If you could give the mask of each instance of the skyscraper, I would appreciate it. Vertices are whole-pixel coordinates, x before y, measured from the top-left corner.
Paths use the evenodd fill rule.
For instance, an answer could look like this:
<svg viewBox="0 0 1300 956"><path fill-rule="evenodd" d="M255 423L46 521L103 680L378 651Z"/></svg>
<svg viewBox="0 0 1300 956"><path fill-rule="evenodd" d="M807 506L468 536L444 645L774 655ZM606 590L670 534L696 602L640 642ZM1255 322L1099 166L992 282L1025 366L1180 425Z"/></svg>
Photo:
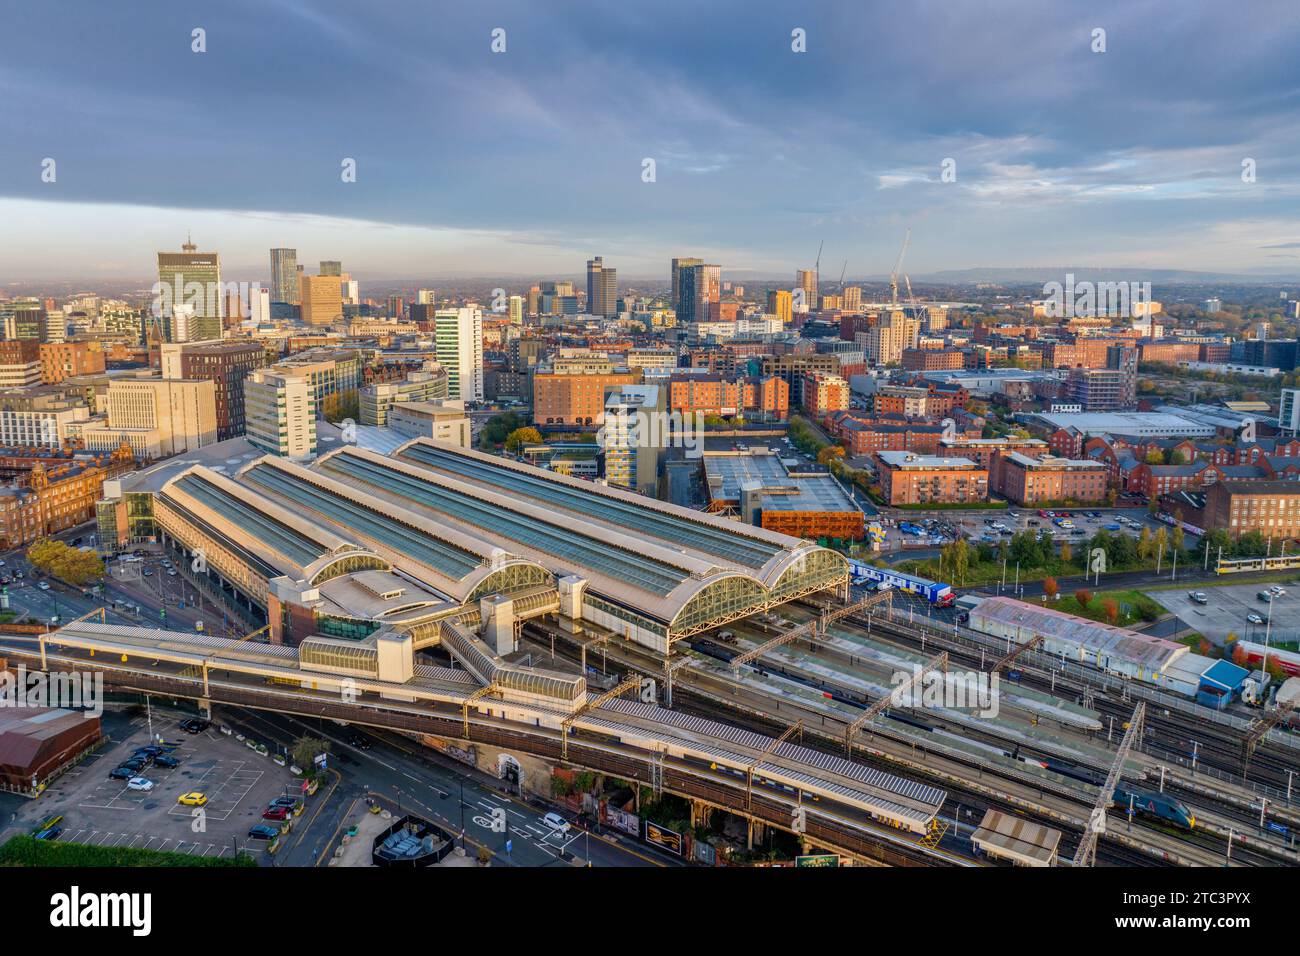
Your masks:
<svg viewBox="0 0 1300 956"><path fill-rule="evenodd" d="M467 401L481 401L484 397L484 372L482 312L476 308L441 309L435 313L435 348L437 361L448 373L447 398Z"/></svg>
<svg viewBox="0 0 1300 956"><path fill-rule="evenodd" d="M508 301L508 311L509 319L512 324L519 325L523 323L524 305L524 300L522 296L516 295L511 295Z"/></svg>
<svg viewBox="0 0 1300 956"><path fill-rule="evenodd" d="M818 276L816 270L799 269L796 274L796 289L803 291L804 308L795 311L807 311L816 309L818 305Z"/></svg>
<svg viewBox="0 0 1300 956"><path fill-rule="evenodd" d="M704 264L703 260L695 258L673 258L671 262L671 273L672 277L671 284L671 305L674 310L680 309L680 274L683 269Z"/></svg>
<svg viewBox="0 0 1300 956"><path fill-rule="evenodd" d="M156 304L160 313L157 317L169 328L175 307L186 306L190 310L185 333L188 339L219 339L222 335L223 288L221 284L219 256L214 252L199 252L193 243L187 241L182 247L182 253L157 253L159 284ZM174 329L169 337L171 341L184 341Z"/></svg>
<svg viewBox="0 0 1300 956"><path fill-rule="evenodd" d="M274 248L270 250L271 260L271 284L270 297L272 302L291 304L298 303L300 294L297 256L296 249L284 248Z"/></svg>
<svg viewBox="0 0 1300 956"><path fill-rule="evenodd" d="M613 317L618 315L616 296L616 269L604 266L602 256L587 261L587 310L589 314L607 317Z"/></svg>
<svg viewBox="0 0 1300 956"><path fill-rule="evenodd" d="M720 321L720 266L700 263L683 266L679 272L677 324L681 326L694 322Z"/></svg>

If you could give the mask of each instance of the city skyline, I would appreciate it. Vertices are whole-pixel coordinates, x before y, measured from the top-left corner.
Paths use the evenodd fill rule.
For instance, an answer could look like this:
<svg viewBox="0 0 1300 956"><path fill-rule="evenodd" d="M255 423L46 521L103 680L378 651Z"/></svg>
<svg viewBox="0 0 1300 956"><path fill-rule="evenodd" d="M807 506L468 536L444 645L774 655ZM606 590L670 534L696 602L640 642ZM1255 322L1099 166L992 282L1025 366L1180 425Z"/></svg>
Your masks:
<svg viewBox="0 0 1300 956"><path fill-rule="evenodd" d="M87 3L72 4L86 32L118 52L111 65L69 55L55 77L40 69L44 50L62 48L62 21L35 9L12 12L15 30L29 37L0 72L6 103L0 130L25 147L0 157L0 216L12 226L0 247L0 280L147 275L150 259L189 231L220 252L229 274L263 274L269 247L297 247L307 262L331 256L369 279L466 274L574 274L593 253L603 255L627 279L661 275L672 256L695 255L739 274L782 274L812 267L819 241L827 241L821 276L887 274L906 228L914 230L907 268L915 275L951 269L1037 267L1069 263L1289 276L1297 264L1297 127L1289 113L1300 79L1289 52L1300 33L1300 16L1288 4L1259 3L1252 18L1200 4L1177 14L1112 2L1078 14L1011 0L985 8L790 10L775 4L658 5L653 12L577 3L562 23L519 3L482 13L447 9L432 17L407 3L376 11L283 1L198 12L172 10L138 23ZM270 112L271 92L292 99L295 109ZM341 182L343 160L356 160L356 182ZM205 53L192 52L194 29L204 29ZM643 160L655 160L655 182L643 182ZM42 181L44 159L56 161L54 182ZM503 53L490 48L497 28L505 30ZM1105 52L1094 52L1096 28L1105 30ZM1233 56L1205 49L1205 35Z"/></svg>

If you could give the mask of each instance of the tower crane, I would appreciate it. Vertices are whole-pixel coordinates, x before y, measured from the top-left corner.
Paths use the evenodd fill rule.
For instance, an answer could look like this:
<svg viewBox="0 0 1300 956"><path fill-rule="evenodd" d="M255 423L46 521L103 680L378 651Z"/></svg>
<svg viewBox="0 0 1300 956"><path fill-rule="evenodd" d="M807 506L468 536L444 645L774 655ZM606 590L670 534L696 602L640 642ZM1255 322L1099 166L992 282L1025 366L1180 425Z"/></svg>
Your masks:
<svg viewBox="0 0 1300 956"><path fill-rule="evenodd" d="M910 241L910 228L906 230L905 237L890 277L891 293L891 301L894 308L898 307L898 278L902 263Z"/></svg>

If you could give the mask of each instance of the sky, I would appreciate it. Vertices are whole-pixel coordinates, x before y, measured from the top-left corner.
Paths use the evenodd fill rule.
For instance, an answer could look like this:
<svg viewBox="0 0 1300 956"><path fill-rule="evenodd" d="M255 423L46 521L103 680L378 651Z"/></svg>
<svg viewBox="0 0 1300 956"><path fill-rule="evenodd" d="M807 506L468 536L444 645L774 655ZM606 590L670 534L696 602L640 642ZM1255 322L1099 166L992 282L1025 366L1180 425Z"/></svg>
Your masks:
<svg viewBox="0 0 1300 956"><path fill-rule="evenodd" d="M811 265L823 240L822 278L888 274L907 228L912 234L904 271L1052 266L1143 267L1300 276L1300 6L1295 0L1064 2L1053 0L838 0L654 0L415 2L304 0L223 0L218 4L66 0L56 5L0 0L8 38L0 78L0 280L149 276L157 250L178 249L188 231L202 250L220 251L226 275L265 276L270 246L295 246L303 263L336 258L359 279L463 275L580 275L587 257L600 254L624 276L666 278L670 256L701 256L734 274L784 275ZM356 161L355 183L341 179L344 160ZM205 31L206 52L193 52L195 28ZM492 52L495 29L504 30L505 52ZM806 52L794 52L794 31L803 30ZM54 182L42 181L44 161L53 160Z"/></svg>

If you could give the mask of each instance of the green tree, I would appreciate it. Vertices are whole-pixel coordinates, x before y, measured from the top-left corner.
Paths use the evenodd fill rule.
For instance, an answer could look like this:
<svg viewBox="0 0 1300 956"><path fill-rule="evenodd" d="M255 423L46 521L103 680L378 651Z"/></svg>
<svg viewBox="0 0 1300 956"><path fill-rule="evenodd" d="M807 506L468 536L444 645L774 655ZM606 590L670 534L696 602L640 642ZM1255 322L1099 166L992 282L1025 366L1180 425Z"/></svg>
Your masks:
<svg viewBox="0 0 1300 956"><path fill-rule="evenodd" d="M509 433L505 440L504 445L506 451L512 454L518 454L520 448L525 445L542 443L543 437L537 429L532 427L522 427L515 429Z"/></svg>
<svg viewBox="0 0 1300 956"><path fill-rule="evenodd" d="M294 764L304 769L313 768L315 757L320 754L329 752L329 744L326 740L307 736L297 738L293 744L290 751Z"/></svg>

